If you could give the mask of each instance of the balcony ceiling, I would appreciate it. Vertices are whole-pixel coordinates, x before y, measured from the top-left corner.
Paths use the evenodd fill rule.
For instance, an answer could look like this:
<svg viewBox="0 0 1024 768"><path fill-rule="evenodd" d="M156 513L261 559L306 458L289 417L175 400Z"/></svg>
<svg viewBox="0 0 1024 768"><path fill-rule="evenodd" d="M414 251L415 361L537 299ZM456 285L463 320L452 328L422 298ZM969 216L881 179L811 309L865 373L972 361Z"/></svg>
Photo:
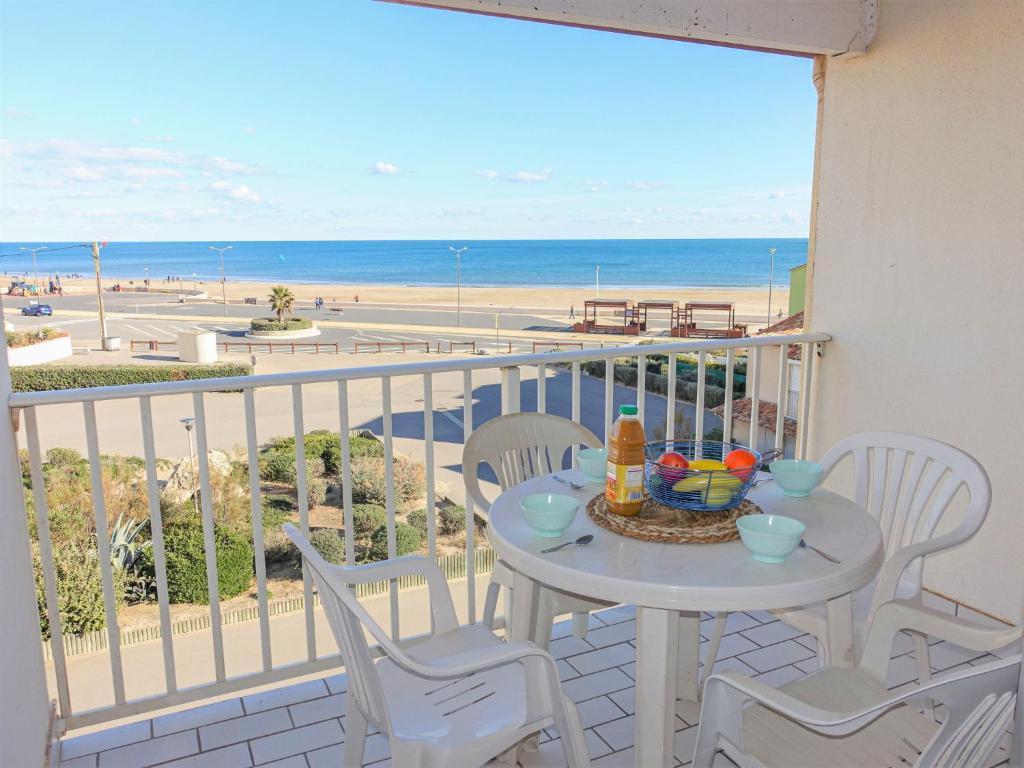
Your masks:
<svg viewBox="0 0 1024 768"><path fill-rule="evenodd" d="M834 56L864 53L876 31L879 0L699 0L382 0L397 3L659 37L802 55L824 54Z"/></svg>

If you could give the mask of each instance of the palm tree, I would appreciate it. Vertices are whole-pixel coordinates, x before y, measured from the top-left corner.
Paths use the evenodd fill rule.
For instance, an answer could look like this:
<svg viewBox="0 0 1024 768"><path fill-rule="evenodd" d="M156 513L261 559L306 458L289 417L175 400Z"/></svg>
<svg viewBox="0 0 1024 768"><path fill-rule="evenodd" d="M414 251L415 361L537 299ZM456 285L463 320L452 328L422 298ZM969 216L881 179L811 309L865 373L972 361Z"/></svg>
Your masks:
<svg viewBox="0 0 1024 768"><path fill-rule="evenodd" d="M277 316L279 322L283 320L284 315L291 313L295 297L291 290L287 287L282 285L272 286L271 292L268 297L272 310Z"/></svg>

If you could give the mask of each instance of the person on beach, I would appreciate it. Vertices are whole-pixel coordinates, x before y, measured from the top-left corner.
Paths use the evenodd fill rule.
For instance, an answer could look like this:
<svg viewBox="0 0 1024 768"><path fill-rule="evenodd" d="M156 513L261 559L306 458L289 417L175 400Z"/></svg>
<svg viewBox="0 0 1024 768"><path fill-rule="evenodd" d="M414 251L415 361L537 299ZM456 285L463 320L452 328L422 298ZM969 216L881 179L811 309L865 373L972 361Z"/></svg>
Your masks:
<svg viewBox="0 0 1024 768"><path fill-rule="evenodd" d="M569 314L569 318L574 320L575 316L574 305L571 305L570 307Z"/></svg>

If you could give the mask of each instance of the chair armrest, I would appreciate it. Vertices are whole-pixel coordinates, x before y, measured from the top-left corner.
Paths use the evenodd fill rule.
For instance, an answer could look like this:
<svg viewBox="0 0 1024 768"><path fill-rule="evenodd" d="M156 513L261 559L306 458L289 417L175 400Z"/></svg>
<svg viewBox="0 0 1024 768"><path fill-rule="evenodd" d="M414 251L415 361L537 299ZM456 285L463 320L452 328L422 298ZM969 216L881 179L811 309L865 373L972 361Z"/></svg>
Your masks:
<svg viewBox="0 0 1024 768"><path fill-rule="evenodd" d="M1024 627L991 628L918 605L908 600L893 600L882 605L875 614L865 644L865 648L858 666L880 683L885 680L890 659L892 643L896 634L903 630L909 630L948 641L975 651L992 651L1006 646L1021 639Z"/></svg>
<svg viewBox="0 0 1024 768"><path fill-rule="evenodd" d="M420 658L415 655L415 647L401 653L404 658L395 658L396 663L418 676L433 679L445 679L461 677L474 673L535 657L550 661L553 667L554 661L550 654L532 643L525 641L513 641L451 655Z"/></svg>
<svg viewBox="0 0 1024 768"><path fill-rule="evenodd" d="M882 566L875 594L875 601L886 602L895 600L900 579L905 571L913 562L919 558L951 548L965 542L970 537L958 529L928 540L914 543L900 549L891 556Z"/></svg>

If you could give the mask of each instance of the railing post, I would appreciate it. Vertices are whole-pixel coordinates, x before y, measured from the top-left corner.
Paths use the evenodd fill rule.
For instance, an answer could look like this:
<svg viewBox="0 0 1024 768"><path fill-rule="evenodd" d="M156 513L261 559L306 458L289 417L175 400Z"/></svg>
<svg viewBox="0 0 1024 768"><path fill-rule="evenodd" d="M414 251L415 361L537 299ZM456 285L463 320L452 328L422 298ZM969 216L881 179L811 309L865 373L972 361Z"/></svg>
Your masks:
<svg viewBox="0 0 1024 768"><path fill-rule="evenodd" d="M503 416L510 413L517 413L521 410L520 383L520 369L515 366L510 367L505 367L501 369L501 412Z"/></svg>
<svg viewBox="0 0 1024 768"><path fill-rule="evenodd" d="M14 417L8 405L12 387L5 341L0 347L0 479L0 486L8 490L0 496L0 582L5 586L0 593L0 614L5 618L0 623L0 676L5 691L13 694L0 696L0 742L3 746L3 763L11 765L45 765L49 725L47 684L44 670L34 578L30 553L26 511L22 491L21 470L18 456Z"/></svg>

